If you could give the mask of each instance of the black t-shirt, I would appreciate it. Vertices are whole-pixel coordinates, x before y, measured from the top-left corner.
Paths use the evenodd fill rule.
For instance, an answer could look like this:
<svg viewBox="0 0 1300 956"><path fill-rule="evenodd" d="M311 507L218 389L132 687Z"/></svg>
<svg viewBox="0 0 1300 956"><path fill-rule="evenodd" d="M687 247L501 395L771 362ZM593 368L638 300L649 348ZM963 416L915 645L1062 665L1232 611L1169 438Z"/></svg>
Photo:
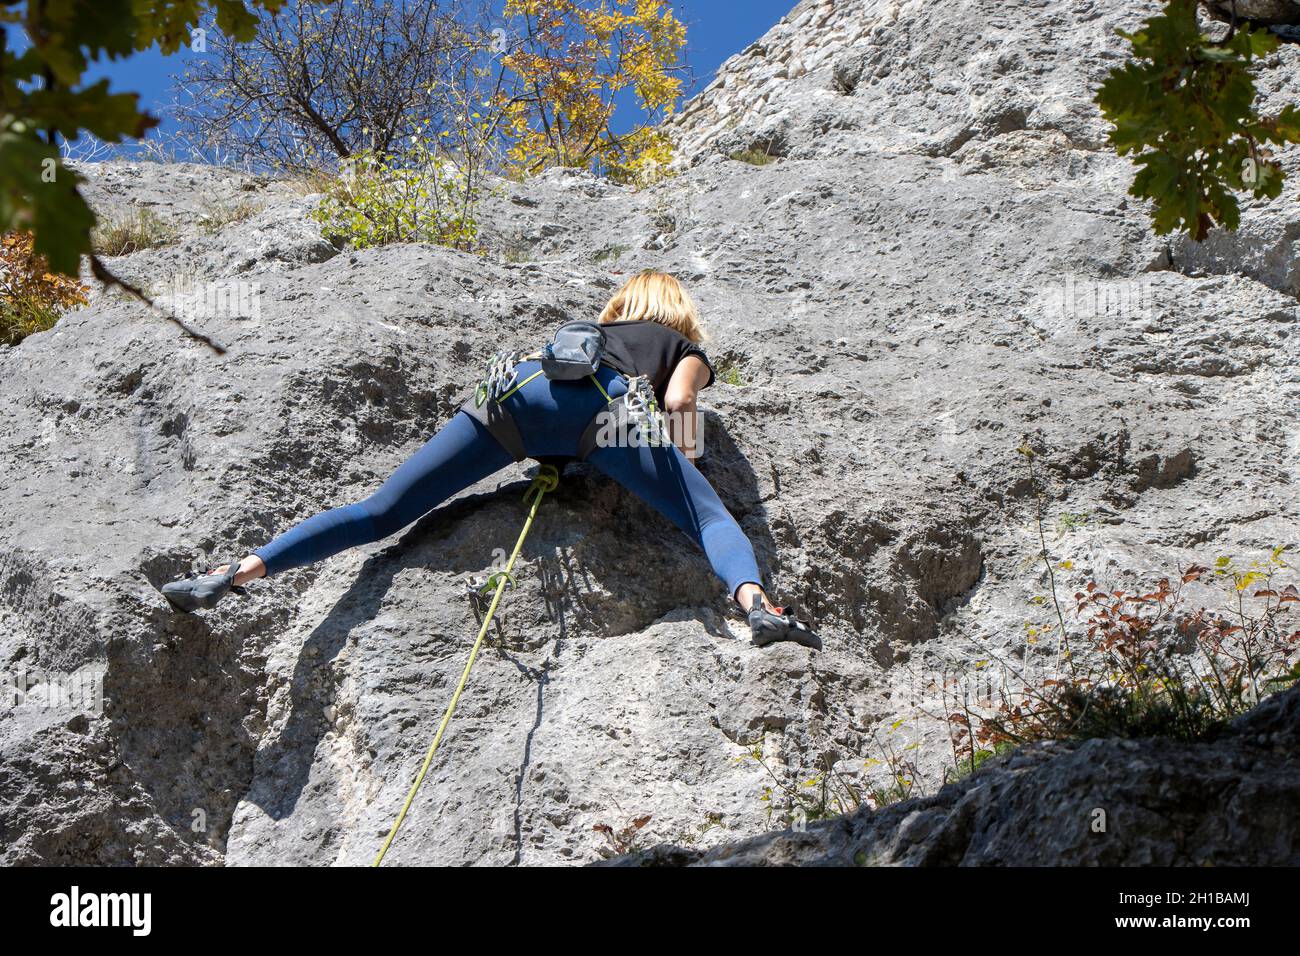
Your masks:
<svg viewBox="0 0 1300 956"><path fill-rule="evenodd" d="M688 355L695 355L709 366L709 380L703 387L707 387L714 382L714 369L703 349L673 329L653 321L644 320L605 323L601 325L606 335L606 349L604 362L628 376L645 375L652 385L661 409L665 404L666 388L679 362Z"/></svg>

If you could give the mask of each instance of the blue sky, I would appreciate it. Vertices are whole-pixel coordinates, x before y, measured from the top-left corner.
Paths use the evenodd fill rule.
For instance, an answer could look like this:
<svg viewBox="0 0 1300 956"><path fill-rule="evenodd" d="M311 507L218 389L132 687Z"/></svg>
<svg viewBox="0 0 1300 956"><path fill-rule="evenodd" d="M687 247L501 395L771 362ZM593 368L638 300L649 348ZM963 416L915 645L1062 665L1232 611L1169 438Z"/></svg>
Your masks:
<svg viewBox="0 0 1300 956"><path fill-rule="evenodd" d="M675 0L673 5L677 15L688 27L686 59L695 76L695 88L687 91L688 95L707 85L720 64L761 36L795 5L796 0ZM156 115L160 107L170 101L171 75L183 72L182 53L169 58L161 56L155 48L124 60L99 64L90 73L92 81L107 76L114 92L139 92L144 106ZM613 125L621 132L636 119L627 105L621 104Z"/></svg>

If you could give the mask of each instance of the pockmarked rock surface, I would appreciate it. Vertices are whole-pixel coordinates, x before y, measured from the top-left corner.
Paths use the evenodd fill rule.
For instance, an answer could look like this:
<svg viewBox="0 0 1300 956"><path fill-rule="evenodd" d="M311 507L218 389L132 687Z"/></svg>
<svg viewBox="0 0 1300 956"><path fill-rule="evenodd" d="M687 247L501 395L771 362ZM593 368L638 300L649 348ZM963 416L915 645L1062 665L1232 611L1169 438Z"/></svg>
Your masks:
<svg viewBox="0 0 1300 956"><path fill-rule="evenodd" d="M108 294L0 356L0 667L25 685L0 712L0 863L360 864L370 862L405 795L477 631L464 582L489 573L518 534L527 470L515 466L456 497L392 539L256 585L207 614L173 615L157 590L169 578L240 555L320 509L362 499L452 416L491 353L506 343L529 347L564 319L594 316L625 276L650 266L680 275L700 301L721 380L706 393L705 472L753 541L774 592L817 619L827 650L749 647L746 629L690 541L640 502L581 467L570 467L530 536L494 643L481 655L450 731L387 863L585 864L610 848L603 831L649 814L638 839L703 854L774 827L763 795L773 776L796 781L829 765L867 789L883 783L868 759L882 740L910 748L930 798L872 817L846 819L840 843L890 862L967 859L885 831L917 815L939 833L967 799L939 789L948 741L917 692L949 663L1025 653L1025 623L1046 619L1034 502L1018 447L1029 442L1043 464L1051 552L1073 562L1058 587L1139 582L1224 553L1248 560L1296 540L1299 477L1296 153L1282 156L1292 178L1281 201L1247 207L1241 232L1199 245L1153 236L1144 210L1124 194L1133 169L1108 152L1089 90L1122 54L1115 27L1132 28L1156 3L898 2L802 3L683 111L681 174L638 192L567 170L499 188L484 210L484 255L409 244L354 253L326 243L307 215L317 199L289 183L200 166L109 163L86 168L91 201L108 215L148 208L174 231L173 241L111 262L227 347L219 355L128 299ZM956 792L1011 819L1049 784L1059 803L1112 778L1081 765L1092 747L1119 766L1178 764L1177 747L1099 743L1066 752L1028 751ZM1148 843L1153 860L1226 859L1226 844L1272 818L1236 815L1183 854ZM1260 71L1268 104L1297 100L1300 46L1285 46ZM1028 845L1044 864L1113 851L1077 850L1046 831ZM728 158L756 148L780 157L763 166ZM753 850L783 854L813 831ZM967 861L1013 858L990 843ZM1242 756L1260 780L1273 758Z"/></svg>

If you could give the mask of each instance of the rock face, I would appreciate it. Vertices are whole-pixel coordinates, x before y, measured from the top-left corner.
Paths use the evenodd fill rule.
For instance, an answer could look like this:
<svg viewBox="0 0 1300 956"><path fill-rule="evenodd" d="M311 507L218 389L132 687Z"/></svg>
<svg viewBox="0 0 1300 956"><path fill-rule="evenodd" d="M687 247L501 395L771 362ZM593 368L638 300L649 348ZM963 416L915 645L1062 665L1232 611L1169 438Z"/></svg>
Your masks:
<svg viewBox="0 0 1300 956"><path fill-rule="evenodd" d="M928 798L911 800L876 813L864 812L806 826L806 830L768 835L706 851L663 845L616 860L619 866L684 865L916 865L1035 866L1047 861L1062 866L1293 866L1300 862L1300 768L1293 756L1300 741L1300 689L1275 696L1235 723L1230 734L1214 743L1174 745L1164 741L1092 740L1077 746L1055 743L1025 748Z"/></svg>
<svg viewBox="0 0 1300 956"><path fill-rule="evenodd" d="M21 706L0 709L0 863L368 863L398 810L477 630L463 582L486 573L519 532L523 466L480 483L394 538L258 585L208 615L173 615L156 589L177 574L245 552L320 509L363 498L452 415L488 356L504 342L530 346L565 318L592 317L626 274L651 266L677 273L699 298L725 380L707 392L705 472L750 536L778 597L801 604L820 624L827 651L755 647L694 546L644 505L580 467L570 467L529 539L496 643L480 657L455 721L388 862L526 864L594 861L607 842L594 828L652 815L640 838L703 851L765 830L769 772L793 781L828 764L865 786L881 782L866 760L883 737L906 737L929 793L942 777L948 740L917 708L916 691L948 662L1023 653L1026 621L1046 619L1033 497L1016 447L1030 441L1044 466L1051 552L1073 561L1062 594L1092 577L1118 586L1225 552L1249 559L1297 537L1297 206L1293 198L1246 209L1242 231L1198 245L1156 238L1125 191L1132 168L1107 152L1088 89L1120 55L1114 28L1134 26L1156 3L803 3L696 100L678 123L688 165L678 177L637 193L568 170L500 188L483 212L485 256L415 245L338 253L305 217L315 200L287 184L196 166L108 164L90 168L92 202L109 213L147 205L176 232L175 241L113 261L229 347L219 356L129 300L108 295L0 356L0 660L33 682ZM1017 755L997 773L877 818L852 818L838 846L876 847L913 812L941 832L968 793L1014 816L1055 773L1098 747L1124 761L1179 765L1176 747L1106 743ZM1261 74L1269 105L1296 99L1300 47L1285 46ZM103 707L42 706L55 686L102 674ZM1148 844L1154 859L1225 859L1230 850L1207 835L1192 854ZM726 158L769 136L780 161L758 166ZM928 859L925 840L899 837L879 860ZM1068 858L1045 821L1035 863ZM1205 809L1206 834L1231 833L1229 810ZM1250 751L1252 781L1274 773L1268 755Z"/></svg>
<svg viewBox="0 0 1300 956"><path fill-rule="evenodd" d="M1259 24L1293 24L1300 23L1300 2L1296 0L1212 0L1211 5L1220 16L1231 18L1235 10L1237 18L1247 18Z"/></svg>

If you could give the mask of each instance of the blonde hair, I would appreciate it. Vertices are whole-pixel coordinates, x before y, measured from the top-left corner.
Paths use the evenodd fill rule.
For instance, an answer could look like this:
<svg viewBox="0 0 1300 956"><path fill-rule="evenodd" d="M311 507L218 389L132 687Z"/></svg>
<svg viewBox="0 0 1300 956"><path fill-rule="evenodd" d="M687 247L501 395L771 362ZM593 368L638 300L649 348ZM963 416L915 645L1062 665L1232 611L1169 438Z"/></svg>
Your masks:
<svg viewBox="0 0 1300 956"><path fill-rule="evenodd" d="M624 321L653 321L673 329L697 344L706 341L706 334L701 326L698 308L680 282L673 276L665 273L647 270L629 279L610 300L600 315L600 323Z"/></svg>

